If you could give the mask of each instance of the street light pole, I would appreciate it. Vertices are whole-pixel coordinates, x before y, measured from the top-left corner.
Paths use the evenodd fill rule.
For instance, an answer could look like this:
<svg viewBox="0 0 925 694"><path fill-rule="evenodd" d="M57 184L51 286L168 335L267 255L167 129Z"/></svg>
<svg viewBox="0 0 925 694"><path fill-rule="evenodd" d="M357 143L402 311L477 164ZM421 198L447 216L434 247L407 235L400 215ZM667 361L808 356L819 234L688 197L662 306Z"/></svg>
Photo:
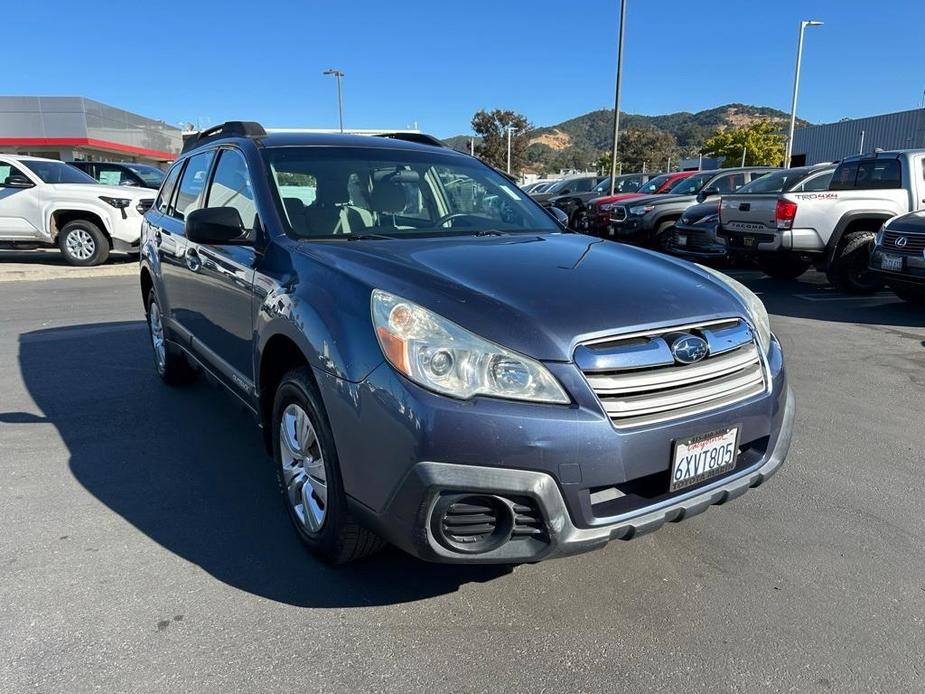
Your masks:
<svg viewBox="0 0 925 694"><path fill-rule="evenodd" d="M807 26L821 26L823 22L815 20L801 20L800 27L793 88L791 114L788 137L785 155L784 168L790 168L791 164L792 151L796 114L803 47L804 37L804 33Z"/></svg>
<svg viewBox="0 0 925 694"><path fill-rule="evenodd" d="M324 71L323 75L330 75L335 76L337 88L338 111L339 117L339 129L342 134L344 130L343 123L342 89L341 86L341 79L344 77L345 73L337 69L332 68Z"/></svg>
<svg viewBox="0 0 925 694"><path fill-rule="evenodd" d="M620 0L620 18L618 40L618 50L615 95L615 105L611 168L610 177L610 196L615 194L617 163L617 157L619 138L619 125L622 67L626 0Z"/></svg>
<svg viewBox="0 0 925 694"><path fill-rule="evenodd" d="M507 133L507 165L506 170L509 175L511 172L512 144L512 131L517 129L510 125L506 127Z"/></svg>

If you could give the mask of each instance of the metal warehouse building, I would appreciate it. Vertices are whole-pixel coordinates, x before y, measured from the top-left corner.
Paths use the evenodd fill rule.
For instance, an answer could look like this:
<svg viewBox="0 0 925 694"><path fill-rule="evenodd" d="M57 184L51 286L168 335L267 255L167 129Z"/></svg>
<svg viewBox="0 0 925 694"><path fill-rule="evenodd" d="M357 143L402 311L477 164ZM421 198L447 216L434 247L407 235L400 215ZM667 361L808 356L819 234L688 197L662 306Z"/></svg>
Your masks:
<svg viewBox="0 0 925 694"><path fill-rule="evenodd" d="M846 156L872 151L876 148L887 150L918 148L925 148L925 108L905 111L803 128L795 130L791 164L795 166L838 160Z"/></svg>
<svg viewBox="0 0 925 694"><path fill-rule="evenodd" d="M66 160L74 159L131 161L155 164L175 160L182 147L181 131L165 123L81 97L22 97L0 96L0 152L31 155Z"/></svg>

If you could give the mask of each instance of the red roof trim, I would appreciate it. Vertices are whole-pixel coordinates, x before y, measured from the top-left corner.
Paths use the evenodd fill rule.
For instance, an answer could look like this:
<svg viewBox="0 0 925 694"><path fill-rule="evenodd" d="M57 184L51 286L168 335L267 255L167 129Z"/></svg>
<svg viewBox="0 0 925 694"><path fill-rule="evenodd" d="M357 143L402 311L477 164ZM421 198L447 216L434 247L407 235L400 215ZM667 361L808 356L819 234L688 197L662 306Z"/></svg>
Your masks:
<svg viewBox="0 0 925 694"><path fill-rule="evenodd" d="M114 142L90 138L0 138L0 146L30 147L37 146L87 147L142 156L159 160L171 161L176 159L178 155L173 153L137 147Z"/></svg>

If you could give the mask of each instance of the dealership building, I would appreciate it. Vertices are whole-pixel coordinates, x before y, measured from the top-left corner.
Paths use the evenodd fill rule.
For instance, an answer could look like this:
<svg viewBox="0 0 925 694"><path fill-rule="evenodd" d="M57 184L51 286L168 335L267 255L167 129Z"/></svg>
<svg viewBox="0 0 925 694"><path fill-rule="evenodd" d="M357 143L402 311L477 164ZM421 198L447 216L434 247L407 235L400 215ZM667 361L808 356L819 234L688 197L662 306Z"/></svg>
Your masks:
<svg viewBox="0 0 925 694"><path fill-rule="evenodd" d="M925 148L925 108L911 110L857 119L847 119L834 123L801 128L795 131L791 165L798 166L839 160L847 156L878 149L887 150Z"/></svg>
<svg viewBox="0 0 925 694"><path fill-rule="evenodd" d="M44 157L64 160L129 161L157 165L172 161L178 156L182 146L181 130L163 122L126 111L84 97L22 97L0 96L0 152Z"/></svg>

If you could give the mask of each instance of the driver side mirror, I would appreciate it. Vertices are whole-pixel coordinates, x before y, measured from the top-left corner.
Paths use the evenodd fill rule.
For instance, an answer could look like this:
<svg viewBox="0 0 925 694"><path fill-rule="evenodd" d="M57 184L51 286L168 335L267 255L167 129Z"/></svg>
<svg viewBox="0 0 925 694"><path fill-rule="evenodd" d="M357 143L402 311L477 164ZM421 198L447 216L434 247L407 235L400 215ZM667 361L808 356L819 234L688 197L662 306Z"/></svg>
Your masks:
<svg viewBox="0 0 925 694"><path fill-rule="evenodd" d="M3 187L23 189L34 187L34 184L29 179L22 175L12 175L7 177L3 183Z"/></svg>
<svg viewBox="0 0 925 694"><path fill-rule="evenodd" d="M252 241L244 227L238 209L231 207L200 208L190 213L186 218L185 235L189 241L202 244L233 245L253 245Z"/></svg>
<svg viewBox="0 0 925 694"><path fill-rule="evenodd" d="M720 194L719 188L714 187L704 189L699 193L697 198L698 202L702 202L711 196L715 196Z"/></svg>
<svg viewBox="0 0 925 694"><path fill-rule="evenodd" d="M565 230L568 226L569 217L564 211L557 207L552 207L548 209L552 215L560 225Z"/></svg>

